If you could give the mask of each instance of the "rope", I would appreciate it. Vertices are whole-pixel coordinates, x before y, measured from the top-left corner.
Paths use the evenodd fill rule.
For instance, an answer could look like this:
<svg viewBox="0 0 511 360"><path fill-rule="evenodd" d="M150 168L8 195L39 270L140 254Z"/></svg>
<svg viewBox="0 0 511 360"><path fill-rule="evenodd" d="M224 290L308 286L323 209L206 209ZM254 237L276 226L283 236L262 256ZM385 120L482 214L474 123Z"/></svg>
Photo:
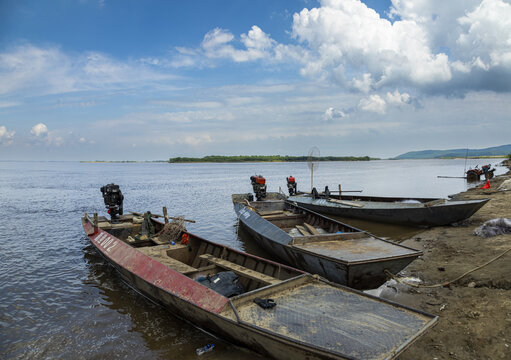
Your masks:
<svg viewBox="0 0 511 360"><path fill-rule="evenodd" d="M418 288L433 288L444 287L449 285L459 280L467 275L480 269L488 265L497 260L503 256L511 250L511 247L499 255L484 264L466 272L463 274L452 280L441 283L430 285L415 284L413 283L407 282L393 274L385 268L384 272L387 276L402 284L407 285Z"/></svg>

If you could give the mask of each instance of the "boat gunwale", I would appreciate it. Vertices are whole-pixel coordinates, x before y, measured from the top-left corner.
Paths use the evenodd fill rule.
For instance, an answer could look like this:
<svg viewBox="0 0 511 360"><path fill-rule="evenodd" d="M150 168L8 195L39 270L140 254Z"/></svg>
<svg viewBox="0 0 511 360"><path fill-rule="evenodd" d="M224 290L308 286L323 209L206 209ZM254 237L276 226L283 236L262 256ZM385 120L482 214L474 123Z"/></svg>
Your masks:
<svg viewBox="0 0 511 360"><path fill-rule="evenodd" d="M308 212L351 229L356 230L354 233L360 233L367 234L368 236L383 242L412 251L411 253L407 254L384 257L366 260L349 261L331 257L308 250L296 246L290 242L286 244L282 244L271 239L268 240L279 244L285 247L291 247L298 251L303 252L334 262L345 265L354 265L370 263L375 263L414 257L414 258L424 255L422 250L415 249L405 245L395 243L389 240L384 239L365 231L318 213L312 210L307 209L295 204L288 200L274 200L277 201L281 201L307 213ZM293 239L294 238L278 226L272 223L271 220L266 219L255 211L256 209L242 202L238 202L239 205L250 211L264 220L272 224L282 232L288 235ZM306 238L304 236L299 238ZM240 221L244 222L241 218Z"/></svg>
<svg viewBox="0 0 511 360"><path fill-rule="evenodd" d="M354 199L347 199L345 200L352 201L360 200L360 204L382 203L385 204L399 204L406 205L407 203L397 202L400 200L416 200L421 202L419 203L410 203L417 205L425 205L421 207L405 207L407 206L389 208L394 211L400 210L421 209L439 208L443 207L471 205L481 204L481 206L491 200L490 198L476 199L461 199L457 200L442 198L413 198L409 197L397 198L387 197L389 198L381 197L375 197L367 196L367 198L384 199L389 199L388 201L368 200L364 200L361 196ZM335 208L350 209L356 208L355 206L345 205L335 202L322 205L314 204L313 200L324 200L328 201L328 197L321 195L317 198L313 198L311 194L307 193L303 193L288 197L285 201L296 202L296 199L289 199L292 197L311 199L310 205L321 206L326 206ZM366 210L385 210L388 208L377 208L365 207L360 209L361 211ZM444 202L435 204L428 206L426 204L431 201L436 201L438 200L444 200ZM338 199L338 195L332 195L331 198ZM423 202L419 200L430 200ZM397 201L390 201L390 199L395 200ZM347 197L351 197L351 195L347 195Z"/></svg>

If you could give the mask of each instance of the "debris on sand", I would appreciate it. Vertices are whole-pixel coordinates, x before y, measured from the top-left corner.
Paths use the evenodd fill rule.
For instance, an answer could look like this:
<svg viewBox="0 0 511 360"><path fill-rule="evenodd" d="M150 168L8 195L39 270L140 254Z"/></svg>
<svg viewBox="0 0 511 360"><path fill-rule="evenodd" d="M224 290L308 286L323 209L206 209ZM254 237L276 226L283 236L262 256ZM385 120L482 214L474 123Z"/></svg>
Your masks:
<svg viewBox="0 0 511 360"><path fill-rule="evenodd" d="M511 234L511 219L505 218L498 218L492 219L487 221L482 225L474 230L474 235L480 236L485 238L505 234Z"/></svg>

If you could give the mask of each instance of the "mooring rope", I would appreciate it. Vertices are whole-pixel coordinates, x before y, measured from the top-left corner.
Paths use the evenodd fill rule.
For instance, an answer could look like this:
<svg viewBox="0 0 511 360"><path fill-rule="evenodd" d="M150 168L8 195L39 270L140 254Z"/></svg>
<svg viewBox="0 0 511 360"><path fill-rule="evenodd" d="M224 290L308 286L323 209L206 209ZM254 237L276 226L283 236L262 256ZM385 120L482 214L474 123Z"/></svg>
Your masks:
<svg viewBox="0 0 511 360"><path fill-rule="evenodd" d="M503 256L511 250L511 247L499 255L484 264L477 267L468 271L454 279L441 283L430 285L425 285L412 283L402 280L405 278L401 278L393 274L385 268L384 272L387 276L402 284L407 285L418 288L433 288L444 287L449 285L459 280L467 275L480 269L488 265L497 260Z"/></svg>

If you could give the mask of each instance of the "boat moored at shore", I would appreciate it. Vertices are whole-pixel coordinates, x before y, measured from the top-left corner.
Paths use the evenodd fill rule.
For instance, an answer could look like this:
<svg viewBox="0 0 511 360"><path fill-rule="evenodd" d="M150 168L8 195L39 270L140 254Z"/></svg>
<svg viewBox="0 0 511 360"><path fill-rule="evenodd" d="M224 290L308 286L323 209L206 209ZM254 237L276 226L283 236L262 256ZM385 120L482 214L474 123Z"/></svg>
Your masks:
<svg viewBox="0 0 511 360"><path fill-rule="evenodd" d="M435 316L415 310L344 287L284 265L241 252L203 239L184 230L174 233L176 241L169 242L165 235L167 225L156 221L146 213L143 218L135 215L117 215L113 222L103 217L90 217L86 213L82 219L83 227L92 245L117 271L130 286L167 309L173 314L230 341L250 348L264 355L277 359L393 359L438 321ZM138 236L143 229L154 227L154 235Z"/></svg>
<svg viewBox="0 0 511 360"><path fill-rule="evenodd" d="M250 201L250 194L232 194L234 208L239 220L261 247L287 264L324 277L332 281L358 289L370 289L378 287L387 280L384 269L396 274L423 253L414 249L382 239L364 231L298 206L288 201L278 199L283 196L275 193L268 193L265 201Z"/></svg>

